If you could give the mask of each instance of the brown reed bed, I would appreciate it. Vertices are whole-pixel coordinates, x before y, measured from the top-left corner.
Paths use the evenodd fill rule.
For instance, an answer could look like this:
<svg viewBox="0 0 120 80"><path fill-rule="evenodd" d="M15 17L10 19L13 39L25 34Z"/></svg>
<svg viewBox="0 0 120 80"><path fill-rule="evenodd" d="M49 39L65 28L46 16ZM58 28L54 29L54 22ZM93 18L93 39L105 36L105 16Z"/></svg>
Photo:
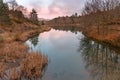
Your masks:
<svg viewBox="0 0 120 80"><path fill-rule="evenodd" d="M35 35L45 31L48 31L52 28L48 27L44 27L38 26L34 24L27 22L21 23L23 24L18 24L14 22L14 25L8 26L1 26L0 24L0 28L4 30L4 32L0 34L0 80L25 80L40 79L42 75L43 70L47 64L47 57L43 55L40 54L42 53L29 53L28 51L28 47L23 44L26 40Z"/></svg>
<svg viewBox="0 0 120 80"><path fill-rule="evenodd" d="M39 53L28 53L28 48L24 45L18 42L12 42L14 43L5 44L4 47L0 48L0 79L3 80L16 80L29 79L27 80L32 79L36 79L41 77L42 75L42 71L47 63L47 57L42 55Z"/></svg>

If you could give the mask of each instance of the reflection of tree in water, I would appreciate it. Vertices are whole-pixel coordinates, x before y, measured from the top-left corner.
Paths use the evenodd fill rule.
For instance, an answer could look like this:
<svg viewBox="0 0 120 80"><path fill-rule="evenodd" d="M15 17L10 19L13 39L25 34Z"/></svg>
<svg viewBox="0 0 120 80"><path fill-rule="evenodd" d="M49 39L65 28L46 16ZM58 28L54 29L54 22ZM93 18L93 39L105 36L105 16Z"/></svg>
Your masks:
<svg viewBox="0 0 120 80"><path fill-rule="evenodd" d="M52 27L56 30L60 30L67 31L71 31L73 33L77 34L77 33L80 29L80 27L71 26L67 27L61 27L63 26L59 27L60 26L56 27L58 26L54 27Z"/></svg>
<svg viewBox="0 0 120 80"><path fill-rule="evenodd" d="M35 46L37 45L38 41L38 36L34 36L34 37L30 39L31 43Z"/></svg>
<svg viewBox="0 0 120 80"><path fill-rule="evenodd" d="M83 37L85 38L81 39L80 44L80 49L79 49L81 53L86 64L86 68L90 73L91 76L93 76L94 80L120 80L120 64L119 62L120 58L119 58L120 56L116 53L114 52L116 51L111 50L107 47L100 45L100 44L88 39L89 38Z"/></svg>

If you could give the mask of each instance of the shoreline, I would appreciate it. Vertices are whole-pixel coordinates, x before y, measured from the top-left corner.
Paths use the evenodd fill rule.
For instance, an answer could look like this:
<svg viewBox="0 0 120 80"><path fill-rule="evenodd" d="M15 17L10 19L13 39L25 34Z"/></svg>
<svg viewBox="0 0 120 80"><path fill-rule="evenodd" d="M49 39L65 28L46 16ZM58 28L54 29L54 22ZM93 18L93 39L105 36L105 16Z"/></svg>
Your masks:
<svg viewBox="0 0 120 80"><path fill-rule="evenodd" d="M118 48L120 48L120 40L119 42L120 36L119 27L120 25L114 25L108 26L110 25L106 26L110 28L109 29L108 31L106 30L100 29L99 32L100 32L98 35L97 27L92 27L91 29L87 30L83 29L85 30L82 30L82 32L85 36L98 42L108 44L106 45L112 46Z"/></svg>
<svg viewBox="0 0 120 80"><path fill-rule="evenodd" d="M24 32L21 36L21 38L20 36L18 41L20 41L24 42L30 38L34 36L39 34L40 33L51 30L51 27L44 27L36 30L32 30L27 32Z"/></svg>
<svg viewBox="0 0 120 80"><path fill-rule="evenodd" d="M17 31L16 32L14 31L12 32L6 31L2 34L0 34L0 37L3 37L3 40L1 41L0 48L0 68L1 66L0 74L4 74L2 75L2 79L9 80L9 79L16 80L22 78L26 79L27 78L31 79L33 78L37 78L42 76L42 71L47 64L48 60L47 61L47 56L41 55L41 53L33 53L35 52L29 53L28 51L28 47L23 44L25 41L34 36L42 32L51 30L51 28L49 27L40 27L38 26L37 28L25 30ZM6 72L6 70L8 71L9 69L9 73ZM35 69L34 70L34 71L31 70ZM33 25L32 23L31 26ZM19 71L18 69L19 66Z"/></svg>

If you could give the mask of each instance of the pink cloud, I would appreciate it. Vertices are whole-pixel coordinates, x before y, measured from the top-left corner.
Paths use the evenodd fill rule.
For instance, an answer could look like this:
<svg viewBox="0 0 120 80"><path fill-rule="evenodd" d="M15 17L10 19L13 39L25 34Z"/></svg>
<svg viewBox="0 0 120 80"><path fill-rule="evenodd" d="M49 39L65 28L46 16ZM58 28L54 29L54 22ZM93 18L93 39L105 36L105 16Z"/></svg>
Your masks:
<svg viewBox="0 0 120 80"><path fill-rule="evenodd" d="M79 15L81 11L80 10L84 4L85 0L17 0L17 2L24 6L28 8L28 12L30 12L32 8L36 9L38 13L39 18L49 18L50 19L60 16L72 15L72 13L73 15L76 11Z"/></svg>
<svg viewBox="0 0 120 80"><path fill-rule="evenodd" d="M65 11L64 10L60 8L55 6L55 7L50 8L48 7L42 7L42 8L38 10L38 14L40 15L37 15L41 18L45 18L48 19L49 18L50 19L56 17L65 15Z"/></svg>
<svg viewBox="0 0 120 80"><path fill-rule="evenodd" d="M52 35L52 38L57 39L61 39L63 37L69 37L64 34L68 33L71 34L71 32L59 31L59 32L55 30L51 30L50 32L45 32L42 34L40 34L40 38L41 37L45 39L47 39L51 38Z"/></svg>

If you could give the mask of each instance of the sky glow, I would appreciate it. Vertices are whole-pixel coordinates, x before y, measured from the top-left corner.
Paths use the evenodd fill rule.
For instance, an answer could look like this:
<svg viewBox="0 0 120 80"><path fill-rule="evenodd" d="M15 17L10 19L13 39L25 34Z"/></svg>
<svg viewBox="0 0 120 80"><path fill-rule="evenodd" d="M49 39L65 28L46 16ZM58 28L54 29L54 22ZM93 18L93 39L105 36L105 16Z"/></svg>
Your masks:
<svg viewBox="0 0 120 80"><path fill-rule="evenodd" d="M25 6L28 10L29 11L31 11L32 8L35 8L37 10L39 18L51 19L59 16L67 16L67 15L69 16L75 13L76 11L79 15L80 13L82 8L85 2L85 0L16 0L18 4Z"/></svg>

